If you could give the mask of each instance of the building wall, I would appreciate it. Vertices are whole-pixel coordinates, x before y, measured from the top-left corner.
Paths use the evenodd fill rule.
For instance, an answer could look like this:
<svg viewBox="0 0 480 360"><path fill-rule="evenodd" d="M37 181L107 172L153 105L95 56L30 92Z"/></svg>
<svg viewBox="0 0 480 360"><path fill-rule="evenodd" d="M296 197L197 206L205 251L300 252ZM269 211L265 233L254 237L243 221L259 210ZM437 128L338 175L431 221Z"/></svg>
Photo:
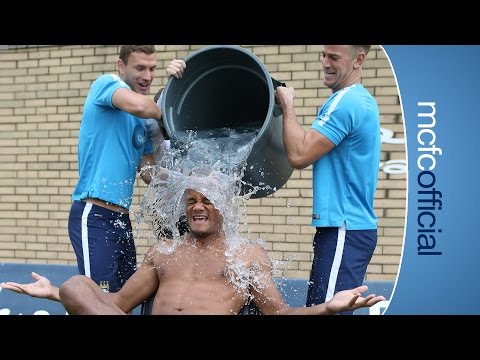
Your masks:
<svg viewBox="0 0 480 360"><path fill-rule="evenodd" d="M104 73L115 73L119 46L76 45L72 46L20 46L0 49L0 262L76 264L75 256L68 237L67 225L72 193L78 177L77 140L84 100L94 79ZM395 78L386 54L380 46L373 46L365 62L362 81L378 102L384 132L378 185L375 200L375 210L379 220L379 238L376 250L368 269L367 280L395 280L401 255L404 234L406 198L406 159L403 119ZM312 199L311 166L302 170L295 170L285 186L268 197L247 200L247 217L242 219L242 229L246 236L264 239L268 250L283 275L296 278L308 278L312 257L312 240L315 230L310 224ZM321 106L332 92L324 86L320 60L321 45L241 45L260 57L272 77L296 88L296 111L300 122L308 129ZM164 70L172 58L183 58L202 45L157 45L158 69L152 88L152 95L168 81ZM144 224L138 224L135 218L146 185L137 179L131 213L135 234L139 263L148 248L155 240L149 228Z"/></svg>

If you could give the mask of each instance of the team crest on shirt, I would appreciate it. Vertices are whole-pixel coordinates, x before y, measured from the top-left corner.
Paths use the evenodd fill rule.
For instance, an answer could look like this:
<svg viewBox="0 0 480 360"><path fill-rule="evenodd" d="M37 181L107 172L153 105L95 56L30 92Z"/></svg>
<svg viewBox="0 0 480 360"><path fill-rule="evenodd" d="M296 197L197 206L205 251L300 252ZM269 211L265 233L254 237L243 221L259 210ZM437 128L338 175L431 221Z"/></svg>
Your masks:
<svg viewBox="0 0 480 360"><path fill-rule="evenodd" d="M140 149L145 143L145 130L143 126L139 125L137 125L134 130L132 141L132 144L135 149Z"/></svg>
<svg viewBox="0 0 480 360"><path fill-rule="evenodd" d="M100 284L99 285L102 291L108 293L109 293L109 281L100 281Z"/></svg>

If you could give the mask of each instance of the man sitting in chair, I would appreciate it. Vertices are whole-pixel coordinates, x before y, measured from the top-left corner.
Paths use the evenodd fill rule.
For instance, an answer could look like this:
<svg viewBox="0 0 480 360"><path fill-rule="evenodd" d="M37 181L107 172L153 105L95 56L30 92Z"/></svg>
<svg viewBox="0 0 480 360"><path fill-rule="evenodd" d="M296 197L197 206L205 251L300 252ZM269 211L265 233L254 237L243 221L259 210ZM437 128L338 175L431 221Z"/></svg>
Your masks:
<svg viewBox="0 0 480 360"><path fill-rule="evenodd" d="M115 293L104 293L95 282L85 276L77 275L72 277L57 288L45 277L32 272L32 277L38 281L28 284L21 284L10 282L0 284L3 288L35 297L46 298L62 302L69 314L127 314L150 297L154 296L151 314L155 315L172 314L238 314L246 303L251 299L262 314L282 315L287 314L305 314L332 315L345 310L353 310L363 307L368 307L386 299L382 296L369 295L362 298L362 293L368 290L367 286L360 286L356 288L339 292L328 302L309 307L289 307L284 300L273 279L272 264L266 251L259 243L244 242L239 246L231 246L226 237L224 217L213 202L205 195L210 190L218 193L225 190L211 185L217 183L213 177L222 177L221 173L211 172L199 188L190 183L184 190L185 208L190 232L176 239L162 239L152 245L145 256L143 263L119 291Z"/></svg>

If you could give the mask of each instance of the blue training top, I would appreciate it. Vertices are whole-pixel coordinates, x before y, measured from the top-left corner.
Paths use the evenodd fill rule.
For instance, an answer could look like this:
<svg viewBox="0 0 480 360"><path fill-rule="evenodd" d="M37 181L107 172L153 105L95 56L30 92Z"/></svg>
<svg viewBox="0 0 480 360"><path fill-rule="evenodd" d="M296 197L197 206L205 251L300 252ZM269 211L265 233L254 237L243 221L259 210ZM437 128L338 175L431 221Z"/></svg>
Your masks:
<svg viewBox="0 0 480 360"><path fill-rule="evenodd" d="M120 88L130 88L119 76L112 74L107 74L99 77L92 84L84 105L84 109L79 134L78 148L79 178L77 185L72 195L72 200L81 200L89 197L101 199L128 209L132 203L133 190L137 169L144 154L153 152L152 144L146 135L145 120L118 109L112 104L113 93Z"/></svg>
<svg viewBox="0 0 480 360"><path fill-rule="evenodd" d="M339 227L346 223L346 230L359 230L376 229L378 221L374 211L373 203L378 177L381 144L379 111L376 101L361 84L355 84L333 93L320 110L312 126L316 130L333 142L336 146L313 164L313 203L312 226L319 227Z"/></svg>

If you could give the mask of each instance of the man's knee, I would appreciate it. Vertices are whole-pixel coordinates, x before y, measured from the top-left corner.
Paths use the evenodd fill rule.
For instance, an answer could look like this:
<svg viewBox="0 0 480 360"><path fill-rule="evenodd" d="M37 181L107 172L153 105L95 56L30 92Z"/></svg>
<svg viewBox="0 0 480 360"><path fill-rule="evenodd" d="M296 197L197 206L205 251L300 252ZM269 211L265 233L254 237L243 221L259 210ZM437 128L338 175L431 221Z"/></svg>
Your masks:
<svg viewBox="0 0 480 360"><path fill-rule="evenodd" d="M74 275L63 283L60 287L60 295L62 298L62 294L67 295L71 294L73 292L78 292L79 288L81 288L85 286L88 281L93 281L87 277L83 275Z"/></svg>
<svg viewBox="0 0 480 360"><path fill-rule="evenodd" d="M75 275L69 279L62 284L59 289L59 295L62 302L69 313L76 307L86 293L87 287L91 286L89 283L96 285L91 279L83 275Z"/></svg>

